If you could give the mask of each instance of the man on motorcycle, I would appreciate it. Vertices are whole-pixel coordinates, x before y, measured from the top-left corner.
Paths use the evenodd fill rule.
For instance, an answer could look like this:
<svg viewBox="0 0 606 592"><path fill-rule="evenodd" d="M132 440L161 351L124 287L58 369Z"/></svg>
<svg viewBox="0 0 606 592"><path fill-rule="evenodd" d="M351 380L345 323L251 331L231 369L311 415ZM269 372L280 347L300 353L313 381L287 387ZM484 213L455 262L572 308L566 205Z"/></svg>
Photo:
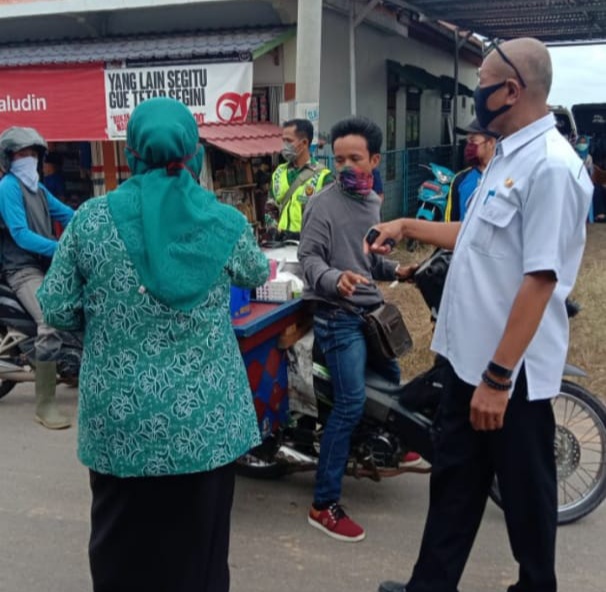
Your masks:
<svg viewBox="0 0 606 592"><path fill-rule="evenodd" d="M365 322L362 315L382 305L383 295L374 280L405 279L411 275L415 268L402 268L396 263L375 255L368 256L363 253L362 242L369 227L379 222L381 201L374 191L372 170L379 164L382 133L379 127L368 119L355 117L338 122L330 132L338 178L336 183L310 201L305 212L298 254L305 278L304 299L315 302L314 337L326 359L333 383L334 402L321 442L314 497L308 518L310 524L337 540L354 542L364 539L364 529L347 516L340 505L341 483L349 455L351 436L363 414L365 399L365 374L367 351L363 329ZM397 360L379 361L370 360L373 368L388 380L397 384L401 378Z"/></svg>
<svg viewBox="0 0 606 592"><path fill-rule="evenodd" d="M498 479L512 552L519 565L518 580L507 592L556 592L555 553L558 500L554 450L555 424L551 401L559 392L568 346L568 328L565 299L573 287L582 258L586 235L585 224L592 196L592 183L576 153L558 131L546 103L552 80L551 60L546 46L535 39L521 38L498 45L484 58L474 98L479 124L501 135L492 162L482 179L464 221L440 224L402 218L382 225L370 252L388 253L387 239L400 240L407 237L454 250L441 301L432 348L448 361L445 387L434 425L436 435L430 487L430 505L419 555L409 583L383 582L379 592L455 592L475 540L495 473Z"/></svg>
<svg viewBox="0 0 606 592"><path fill-rule="evenodd" d="M452 181L449 192L445 216L445 222L452 222L459 221L464 218L470 198L478 186L483 173L494 154L498 134L481 127L477 119L474 119L466 128L457 128L457 133L465 134L467 142L464 151L464 160L469 166L456 174Z"/></svg>
<svg viewBox="0 0 606 592"><path fill-rule="evenodd" d="M36 404L35 419L49 429L60 429L70 427L71 421L57 410L55 398L57 372L56 361L61 345L61 338L57 331L44 323L42 313L36 295L58 243L53 233L53 222L57 221L65 227L73 217L73 210L56 199L39 181L39 163L47 148L45 141L34 128L10 127L0 134L0 166L8 172L0 182L0 213L2 225L1 239L2 249L2 272L8 284L37 324L37 336L35 344L36 370Z"/></svg>

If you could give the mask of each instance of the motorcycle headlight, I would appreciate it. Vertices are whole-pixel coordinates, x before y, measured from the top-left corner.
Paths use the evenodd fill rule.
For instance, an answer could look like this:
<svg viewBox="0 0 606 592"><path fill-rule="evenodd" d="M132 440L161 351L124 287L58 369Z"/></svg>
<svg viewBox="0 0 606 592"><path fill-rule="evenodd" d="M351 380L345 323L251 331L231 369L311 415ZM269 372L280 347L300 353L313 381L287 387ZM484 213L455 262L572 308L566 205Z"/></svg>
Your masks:
<svg viewBox="0 0 606 592"><path fill-rule="evenodd" d="M437 175L436 175L438 180L441 184L445 184L449 183L449 178L447 175L440 171L437 171Z"/></svg>

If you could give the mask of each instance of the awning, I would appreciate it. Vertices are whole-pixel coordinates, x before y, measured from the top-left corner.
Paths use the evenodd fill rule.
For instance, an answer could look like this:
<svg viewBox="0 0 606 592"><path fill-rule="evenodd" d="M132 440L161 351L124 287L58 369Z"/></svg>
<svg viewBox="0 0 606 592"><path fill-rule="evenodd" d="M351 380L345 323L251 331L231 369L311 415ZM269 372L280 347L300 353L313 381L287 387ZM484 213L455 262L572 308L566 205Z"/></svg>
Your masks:
<svg viewBox="0 0 606 592"><path fill-rule="evenodd" d="M420 67L414 66L409 64L403 65L392 60L387 60L388 80L388 86L390 88L403 86L407 87L411 86L423 90L440 88L440 79Z"/></svg>
<svg viewBox="0 0 606 592"><path fill-rule="evenodd" d="M407 0L407 7L416 11L429 20L442 20L490 38L501 38L505 39L530 36L538 38L546 42L583 41L596 41L606 39L606 3L602 0L507 0L491 1L465 0Z"/></svg>
<svg viewBox="0 0 606 592"><path fill-rule="evenodd" d="M200 128L200 136L206 143L210 144L223 151L236 156L246 158L278 153L282 150L282 128L272 123L245 123L226 125L219 124L213 125L205 125Z"/></svg>
<svg viewBox="0 0 606 592"><path fill-rule="evenodd" d="M447 96L454 97L454 90L455 82L454 78L444 75L439 76L439 83L441 94L443 97ZM457 89L458 91L458 96L462 96L473 97L474 91L459 81Z"/></svg>
<svg viewBox="0 0 606 592"><path fill-rule="evenodd" d="M102 62L148 63L171 60L197 61L201 60L220 61L252 61L294 36L296 28L280 26L243 29L204 31L158 35L146 35L111 37L89 40L27 42L4 45L0 44L0 66L11 67L33 65Z"/></svg>

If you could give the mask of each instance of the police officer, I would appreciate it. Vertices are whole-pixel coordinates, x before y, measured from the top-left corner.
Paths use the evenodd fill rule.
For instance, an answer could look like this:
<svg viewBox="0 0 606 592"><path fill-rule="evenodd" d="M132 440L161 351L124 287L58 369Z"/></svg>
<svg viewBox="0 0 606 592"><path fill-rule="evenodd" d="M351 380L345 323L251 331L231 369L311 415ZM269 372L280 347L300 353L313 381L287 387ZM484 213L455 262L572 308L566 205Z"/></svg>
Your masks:
<svg viewBox="0 0 606 592"><path fill-rule="evenodd" d="M278 166L272 176L272 181L270 190L271 196L277 203L279 210L278 230L280 239L291 239L298 240L301 232L304 207L308 200L325 186L333 181L331 171L311 157L310 148L313 138L313 124L307 119L294 119L284 123L282 136L284 145L281 154L286 162Z"/></svg>

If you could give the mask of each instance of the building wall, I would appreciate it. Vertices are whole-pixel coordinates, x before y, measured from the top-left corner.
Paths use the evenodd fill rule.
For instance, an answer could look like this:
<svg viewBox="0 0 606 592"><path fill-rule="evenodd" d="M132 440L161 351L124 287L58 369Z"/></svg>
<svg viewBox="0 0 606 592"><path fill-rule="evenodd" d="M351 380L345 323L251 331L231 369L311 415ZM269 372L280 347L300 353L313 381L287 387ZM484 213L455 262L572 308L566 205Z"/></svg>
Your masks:
<svg viewBox="0 0 606 592"><path fill-rule="evenodd" d="M277 49L265 54L254 61L253 70L253 86L270 86L283 85L285 81L284 76L284 61L282 49L278 48Z"/></svg>
<svg viewBox="0 0 606 592"><path fill-rule="evenodd" d="M357 98L357 114L366 116L376 121L385 133L387 100L387 77L386 60L391 59L401 63L419 66L436 76L443 74L453 76L454 68L454 56L447 52L414 40L391 34L363 23L356 30ZM323 16L320 115L320 131L327 133L334 122L350 115L349 40L349 26L347 18L329 10L325 10ZM425 90L421 98L421 146L439 145L441 138L441 96L437 90ZM397 97L397 109L396 148L403 148L405 140L405 118L406 96L405 88L401 88ZM477 83L477 67L462 60L459 65L460 81L472 89ZM467 123L472 117L471 107L472 101L467 99L465 109L459 108L458 119L460 124Z"/></svg>
<svg viewBox="0 0 606 592"><path fill-rule="evenodd" d="M294 83L296 79L296 36L288 40L283 44L284 60L285 81Z"/></svg>

